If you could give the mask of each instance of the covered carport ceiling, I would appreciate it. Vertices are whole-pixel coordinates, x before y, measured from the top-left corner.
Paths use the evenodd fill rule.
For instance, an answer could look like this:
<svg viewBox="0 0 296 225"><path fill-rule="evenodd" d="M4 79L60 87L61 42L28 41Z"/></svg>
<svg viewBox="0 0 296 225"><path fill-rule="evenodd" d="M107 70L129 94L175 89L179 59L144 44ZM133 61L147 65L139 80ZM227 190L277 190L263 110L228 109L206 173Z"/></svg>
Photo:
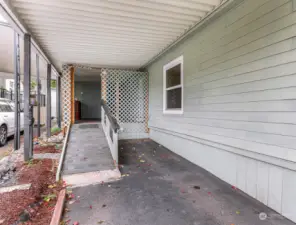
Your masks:
<svg viewBox="0 0 296 225"><path fill-rule="evenodd" d="M2 23L0 26L0 76L6 76L4 77L8 79L10 78L14 78L14 42L14 30L7 24ZM47 62L41 57L39 57L39 64L40 78L42 79L46 79L47 73ZM23 66L24 54L24 45L23 38L24 37L20 36L20 67L21 75L22 75L24 70ZM36 76L36 52L35 52L32 47L31 56L31 74L34 79ZM52 79L56 79L56 75L54 71L52 73Z"/></svg>
<svg viewBox="0 0 296 225"><path fill-rule="evenodd" d="M92 66L110 66L136 68L141 67L175 41L187 31L212 12L221 5L222 0L110 0L90 0L86 1L80 0L11 0L6 2L29 29L31 33L57 65L61 68L62 64L67 63L86 64Z"/></svg>

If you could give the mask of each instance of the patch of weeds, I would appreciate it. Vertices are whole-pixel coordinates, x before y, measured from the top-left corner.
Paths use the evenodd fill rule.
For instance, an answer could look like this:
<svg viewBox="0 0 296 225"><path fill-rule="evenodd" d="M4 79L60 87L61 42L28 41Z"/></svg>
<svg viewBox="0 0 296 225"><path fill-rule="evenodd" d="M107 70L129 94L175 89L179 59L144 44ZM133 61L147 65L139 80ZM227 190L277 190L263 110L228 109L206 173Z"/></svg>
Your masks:
<svg viewBox="0 0 296 225"><path fill-rule="evenodd" d="M25 162L24 164L27 166L33 166L35 164L33 159L29 159L31 160Z"/></svg>
<svg viewBox="0 0 296 225"><path fill-rule="evenodd" d="M58 127L52 127L51 130L51 134L53 135L60 132L62 130Z"/></svg>
<svg viewBox="0 0 296 225"><path fill-rule="evenodd" d="M47 202L51 201L51 200L56 198L57 197L56 194L50 194L42 196L44 201Z"/></svg>
<svg viewBox="0 0 296 225"><path fill-rule="evenodd" d="M25 162L24 165L28 166L29 167L36 165L39 163L43 163L39 160L30 159L30 160Z"/></svg>
<svg viewBox="0 0 296 225"><path fill-rule="evenodd" d="M64 220L60 222L60 225L67 225L68 223L69 222Z"/></svg>

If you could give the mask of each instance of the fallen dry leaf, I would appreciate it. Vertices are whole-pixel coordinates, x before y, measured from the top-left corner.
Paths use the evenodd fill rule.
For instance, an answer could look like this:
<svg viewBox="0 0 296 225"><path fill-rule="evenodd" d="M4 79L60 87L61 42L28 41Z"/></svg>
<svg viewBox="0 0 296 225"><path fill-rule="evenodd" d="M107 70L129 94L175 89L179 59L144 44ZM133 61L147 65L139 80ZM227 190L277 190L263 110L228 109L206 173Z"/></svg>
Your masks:
<svg viewBox="0 0 296 225"><path fill-rule="evenodd" d="M65 208L64 210L65 212L69 212L71 210L69 208Z"/></svg>
<svg viewBox="0 0 296 225"><path fill-rule="evenodd" d="M73 193L69 193L68 195L68 199L73 199L75 197Z"/></svg>
<svg viewBox="0 0 296 225"><path fill-rule="evenodd" d="M48 188L51 189L56 187L56 184L52 184L54 185L49 185Z"/></svg>
<svg viewBox="0 0 296 225"><path fill-rule="evenodd" d="M129 174L123 174L122 177L126 177L127 176L128 178Z"/></svg>

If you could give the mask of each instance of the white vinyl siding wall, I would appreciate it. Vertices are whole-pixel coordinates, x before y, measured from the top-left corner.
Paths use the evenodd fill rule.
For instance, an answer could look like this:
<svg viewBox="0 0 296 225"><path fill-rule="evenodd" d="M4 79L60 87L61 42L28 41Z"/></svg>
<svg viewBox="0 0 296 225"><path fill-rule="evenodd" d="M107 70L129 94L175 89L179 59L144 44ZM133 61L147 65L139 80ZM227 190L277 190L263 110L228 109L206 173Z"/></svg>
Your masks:
<svg viewBox="0 0 296 225"><path fill-rule="evenodd" d="M296 222L296 192L291 190L296 190L296 12L292 0L245 0L239 5L227 12L204 28L187 38L148 67L149 76L149 117L150 137L175 152L211 172L220 178L233 185ZM184 55L184 115L163 115L163 78L162 74L163 66L180 55Z"/></svg>

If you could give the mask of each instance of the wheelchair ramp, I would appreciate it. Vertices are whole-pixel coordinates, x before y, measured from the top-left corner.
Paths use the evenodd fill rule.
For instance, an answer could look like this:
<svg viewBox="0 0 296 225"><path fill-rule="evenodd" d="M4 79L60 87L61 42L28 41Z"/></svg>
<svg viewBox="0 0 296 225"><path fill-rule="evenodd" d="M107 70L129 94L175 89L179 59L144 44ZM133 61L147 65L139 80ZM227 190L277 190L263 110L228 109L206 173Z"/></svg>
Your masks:
<svg viewBox="0 0 296 225"><path fill-rule="evenodd" d="M62 178L68 184L75 186L81 186L116 180L121 177L119 170L115 166L105 135L102 128L101 123L82 123L78 124L74 124L71 129L64 161L62 173Z"/></svg>

